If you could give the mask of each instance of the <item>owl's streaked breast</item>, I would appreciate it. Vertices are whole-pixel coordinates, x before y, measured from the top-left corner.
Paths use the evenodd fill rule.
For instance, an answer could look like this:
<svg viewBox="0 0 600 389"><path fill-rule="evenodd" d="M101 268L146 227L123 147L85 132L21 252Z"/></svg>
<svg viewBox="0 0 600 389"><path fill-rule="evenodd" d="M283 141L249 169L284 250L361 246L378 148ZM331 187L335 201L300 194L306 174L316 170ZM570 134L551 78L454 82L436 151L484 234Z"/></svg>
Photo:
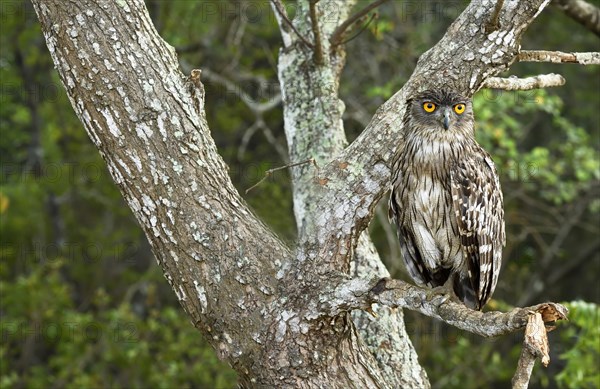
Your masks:
<svg viewBox="0 0 600 389"><path fill-rule="evenodd" d="M418 245L428 254L423 258L431 270L441 265L448 268L457 268L463 265L463 259L456 220L453 213L448 211L452 206L452 199L449 187L450 174L449 165L457 150L452 151L449 142L432 142L423 144L414 154L405 154L403 173L399 177L402 188L397 199L400 206L399 212L402 222L413 227Z"/></svg>

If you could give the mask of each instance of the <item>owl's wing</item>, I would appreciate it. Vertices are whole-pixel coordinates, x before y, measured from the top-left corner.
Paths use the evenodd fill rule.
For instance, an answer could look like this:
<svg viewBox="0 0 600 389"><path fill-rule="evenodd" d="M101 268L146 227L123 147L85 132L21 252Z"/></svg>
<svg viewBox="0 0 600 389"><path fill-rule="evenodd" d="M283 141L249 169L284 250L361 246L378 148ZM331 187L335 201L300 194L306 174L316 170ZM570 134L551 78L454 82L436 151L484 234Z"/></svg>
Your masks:
<svg viewBox="0 0 600 389"><path fill-rule="evenodd" d="M398 218L402 218L404 210L401 207L397 198L397 193L393 188L390 195L388 217L397 227L397 234L403 259L410 276L414 280L418 283L432 287L443 286L450 274L451 269L440 266L435 266L431 270L426 264L426 260L422 256L413 230L403 225Z"/></svg>
<svg viewBox="0 0 600 389"><path fill-rule="evenodd" d="M470 287L476 296L476 308L481 309L491 296L496 286L501 264L502 248L505 244L505 229L503 205L503 199L498 176L494 163L486 152L481 149L469 158L455 164L451 170L451 186L453 205L459 231L462 248L467 262Z"/></svg>

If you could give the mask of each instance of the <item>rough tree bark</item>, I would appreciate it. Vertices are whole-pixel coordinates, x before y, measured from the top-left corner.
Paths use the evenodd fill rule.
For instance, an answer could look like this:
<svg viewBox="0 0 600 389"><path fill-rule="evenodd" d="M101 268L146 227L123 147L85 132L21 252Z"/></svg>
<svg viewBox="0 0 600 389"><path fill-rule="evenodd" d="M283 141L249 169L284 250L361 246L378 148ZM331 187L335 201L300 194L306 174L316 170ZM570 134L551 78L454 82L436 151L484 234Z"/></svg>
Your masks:
<svg viewBox="0 0 600 389"><path fill-rule="evenodd" d="M522 33L548 2L542 0L508 1L495 13L496 1L474 0L455 21L439 43L421 56L414 73L406 85L379 109L361 136L348 147L341 118L345 108L337 93L345 57L343 45L329 39L349 16L353 1L299 1L293 25L279 1L273 1L284 43L279 60L279 77L283 99L286 136L292 163L314 158L320 168L317 177L310 163L293 168L294 208L299 234L297 247L286 247L252 212L230 182L226 167L212 140L204 111L204 95L198 70L188 78L180 72L175 51L157 35L142 0L122 2L83 0L50 2L33 0L49 49L73 107L106 162L112 176L149 239L158 262L189 318L222 357L237 370L242 386L291 387L426 387L430 385L405 331L401 310L392 311L384 306L409 306L370 298L367 304L378 303L379 319L368 319L359 312L352 318L349 310L368 307L364 301L353 301L355 289L368 293L387 272L367 235L363 233L389 183L393 158L402 143L402 120L406 98L420 89L445 86L472 96L487 78L507 69L516 58ZM491 331L504 329L502 321L490 320ZM462 317L450 310L449 321ZM512 329L525 326L519 321Z"/></svg>

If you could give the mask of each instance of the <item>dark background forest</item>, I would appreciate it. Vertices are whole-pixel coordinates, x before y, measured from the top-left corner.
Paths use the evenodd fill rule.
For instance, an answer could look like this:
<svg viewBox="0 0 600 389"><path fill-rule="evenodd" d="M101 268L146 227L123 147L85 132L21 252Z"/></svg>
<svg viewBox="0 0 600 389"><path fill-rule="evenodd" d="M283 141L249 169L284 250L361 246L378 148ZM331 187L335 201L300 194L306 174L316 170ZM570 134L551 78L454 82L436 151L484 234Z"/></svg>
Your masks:
<svg viewBox="0 0 600 389"><path fill-rule="evenodd" d="M148 243L112 181L101 158L76 117L57 77L32 6L26 1L1 1L0 204L0 314L2 337L0 348L0 384L1 388L100 387L228 388L236 386L236 374L217 358L190 323L151 254ZM560 88L522 92L483 90L474 95L477 139L492 155L500 172L506 207L507 243L498 287L486 310L503 310L548 301L562 302L570 308L570 319L550 334L551 366L535 368L531 387L600 388L600 286L598 282L600 271L600 66L517 63L510 68L510 75L524 76L555 72L563 75L568 82ZM288 161L277 77L277 55L282 42L268 1L147 1L147 5L159 34L177 50L184 74L200 67L206 91L208 123L235 185L242 193L262 178L266 170L292 162ZM438 41L467 3L463 1L391 1L380 7L376 16L347 45L347 65L342 78L341 97L346 104L345 125L350 141L359 134L379 106L407 81L420 55ZM407 329L434 388L507 387L517 364L522 333L486 340L408 311ZM550 5L525 33L522 48L569 51L600 51L600 38ZM293 242L296 235L288 173L280 171L244 196L253 209L286 241ZM408 280L383 200L369 229L393 277Z"/></svg>

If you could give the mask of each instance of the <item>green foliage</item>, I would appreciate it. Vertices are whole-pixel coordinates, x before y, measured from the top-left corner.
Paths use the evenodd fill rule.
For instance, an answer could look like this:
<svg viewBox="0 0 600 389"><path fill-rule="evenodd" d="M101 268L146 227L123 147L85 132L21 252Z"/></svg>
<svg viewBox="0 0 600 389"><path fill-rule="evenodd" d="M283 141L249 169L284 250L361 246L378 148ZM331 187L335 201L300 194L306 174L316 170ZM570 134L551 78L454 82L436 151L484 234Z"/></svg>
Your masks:
<svg viewBox="0 0 600 389"><path fill-rule="evenodd" d="M97 290L89 308L84 312L77 310L72 296L73 291L64 280L63 270L66 265L62 259L39 265L28 276L20 276L13 282L0 281L0 292L3 296L1 308L5 314L2 321L2 344L0 350L3 360L0 369L2 387L22 386L34 388L67 385L71 387L126 387L137 388L234 387L237 377L231 370L223 368L212 351L176 306L151 307L145 317L136 314L127 302L112 308L111 296L102 289Z"/></svg>
<svg viewBox="0 0 600 389"><path fill-rule="evenodd" d="M571 202L600 178L600 160L589 132L562 116L563 101L559 96L550 94L544 90L508 93L504 92L496 93L486 90L476 95L474 102L478 126L477 136L480 143L493 155L501 174L508 179L521 182L523 189L539 193L542 199L550 201L557 205ZM552 132L550 140L543 143L539 142L539 122L545 122Z"/></svg>
<svg viewBox="0 0 600 389"><path fill-rule="evenodd" d="M576 301L565 304L569 310L569 323L562 323L559 327L560 335L564 342L571 345L559 357L567 363L562 371L556 376L556 380L561 388L597 388L600 383L600 372L598 368L600 364L600 307L596 304L583 301Z"/></svg>

